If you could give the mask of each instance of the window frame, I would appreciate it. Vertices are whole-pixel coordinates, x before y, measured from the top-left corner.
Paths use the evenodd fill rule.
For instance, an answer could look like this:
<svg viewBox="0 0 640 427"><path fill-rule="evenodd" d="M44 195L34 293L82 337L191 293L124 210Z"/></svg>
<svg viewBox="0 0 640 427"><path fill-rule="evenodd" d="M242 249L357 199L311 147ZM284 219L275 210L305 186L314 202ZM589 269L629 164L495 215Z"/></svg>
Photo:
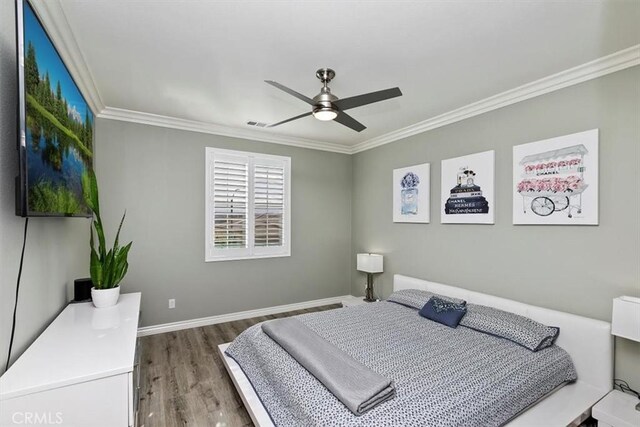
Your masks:
<svg viewBox="0 0 640 427"><path fill-rule="evenodd" d="M205 262L209 262L282 257L291 257L291 157L242 151L222 149L205 146ZM246 161L248 169L247 228L247 244L245 248L216 248L214 236L214 216L215 212L214 193L214 163L217 159L224 158ZM255 246L255 164L270 166L282 166L284 170L283 203L283 209L282 246Z"/></svg>

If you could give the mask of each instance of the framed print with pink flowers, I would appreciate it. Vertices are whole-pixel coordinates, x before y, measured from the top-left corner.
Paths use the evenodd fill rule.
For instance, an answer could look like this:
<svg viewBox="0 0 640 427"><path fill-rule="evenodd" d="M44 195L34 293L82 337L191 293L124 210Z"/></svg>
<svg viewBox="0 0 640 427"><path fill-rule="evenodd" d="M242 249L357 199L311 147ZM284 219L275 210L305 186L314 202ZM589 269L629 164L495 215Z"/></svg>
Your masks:
<svg viewBox="0 0 640 427"><path fill-rule="evenodd" d="M599 132L597 128L587 131L516 146L513 149L513 224L584 225L598 225L598 152Z"/></svg>
<svg viewBox="0 0 640 427"><path fill-rule="evenodd" d="M393 222L429 223L430 219L430 163L426 163L417 165L393 170Z"/></svg>

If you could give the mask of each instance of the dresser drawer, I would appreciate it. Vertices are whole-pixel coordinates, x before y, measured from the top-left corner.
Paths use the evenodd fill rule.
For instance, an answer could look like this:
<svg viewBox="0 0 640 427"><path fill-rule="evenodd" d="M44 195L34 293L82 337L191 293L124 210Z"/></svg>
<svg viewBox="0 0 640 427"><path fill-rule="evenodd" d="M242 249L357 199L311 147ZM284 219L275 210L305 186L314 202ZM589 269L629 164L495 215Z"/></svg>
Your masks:
<svg viewBox="0 0 640 427"><path fill-rule="evenodd" d="M29 422L27 416L33 417L37 416L46 420L45 424L52 424L63 426L122 427L129 425L128 416L127 382L131 374L127 373L80 383L0 401L0 426L5 427L14 426L18 427L33 424ZM106 400L99 397L103 396L109 396Z"/></svg>
<svg viewBox="0 0 640 427"><path fill-rule="evenodd" d="M130 397L129 408L129 426L136 426L140 396L140 372L141 350L140 339L137 339L134 360L134 365L130 377L130 382L129 393Z"/></svg>

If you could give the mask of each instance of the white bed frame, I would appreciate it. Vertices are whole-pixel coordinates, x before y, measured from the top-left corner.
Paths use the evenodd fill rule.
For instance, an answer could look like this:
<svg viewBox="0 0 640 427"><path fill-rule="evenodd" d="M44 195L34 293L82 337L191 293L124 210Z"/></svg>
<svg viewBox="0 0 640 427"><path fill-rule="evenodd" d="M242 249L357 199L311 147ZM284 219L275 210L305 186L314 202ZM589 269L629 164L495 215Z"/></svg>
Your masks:
<svg viewBox="0 0 640 427"><path fill-rule="evenodd" d="M567 426L580 417L613 388L613 342L609 323L566 313L543 308L447 285L427 281L400 275L394 275L394 290L411 289L421 289L453 297L461 298L469 302L493 307L525 316L544 324L560 327L561 331L556 343L570 354L578 374L578 381L560 388L508 423L507 427ZM273 427L274 424L249 381L237 363L223 352L229 344L221 344L219 349L225 365L255 425L259 427Z"/></svg>

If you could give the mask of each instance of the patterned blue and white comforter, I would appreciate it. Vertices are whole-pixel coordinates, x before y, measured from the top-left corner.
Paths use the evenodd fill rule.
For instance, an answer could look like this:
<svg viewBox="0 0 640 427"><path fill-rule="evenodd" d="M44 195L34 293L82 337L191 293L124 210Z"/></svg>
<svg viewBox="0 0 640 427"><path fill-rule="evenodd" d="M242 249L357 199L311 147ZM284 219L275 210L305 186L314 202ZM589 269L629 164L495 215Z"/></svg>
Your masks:
<svg viewBox="0 0 640 427"><path fill-rule="evenodd" d="M419 316L415 309L388 302L370 304L296 316L300 321L331 343L368 367L394 381L397 397L360 416L355 416L318 381L256 325L243 332L227 349L227 354L237 361L251 382L276 426L500 426L562 384L576 379L576 373L569 355L556 345L535 353L509 341L460 326L454 329Z"/></svg>

